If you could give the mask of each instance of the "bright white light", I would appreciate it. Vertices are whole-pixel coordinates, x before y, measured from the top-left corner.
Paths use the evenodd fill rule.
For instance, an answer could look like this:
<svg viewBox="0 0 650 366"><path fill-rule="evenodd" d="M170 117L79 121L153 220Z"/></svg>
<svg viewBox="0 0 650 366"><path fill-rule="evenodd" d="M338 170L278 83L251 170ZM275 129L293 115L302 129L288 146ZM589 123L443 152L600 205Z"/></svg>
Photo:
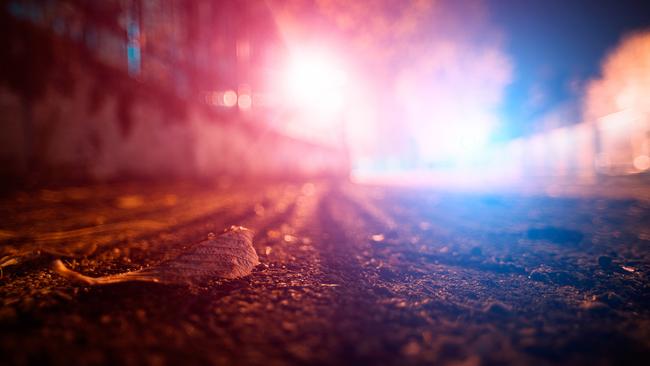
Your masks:
<svg viewBox="0 0 650 366"><path fill-rule="evenodd" d="M451 159L460 162L480 158L488 142L490 135L490 129L488 125L477 123L468 123L465 121L456 121L457 125L453 126L445 131L441 137L446 138L448 153Z"/></svg>
<svg viewBox="0 0 650 366"><path fill-rule="evenodd" d="M238 98L238 105L241 110L249 110L252 106L252 99L250 95L248 94L240 94Z"/></svg>
<svg viewBox="0 0 650 366"><path fill-rule="evenodd" d="M639 155L633 160L633 164L635 168L639 171L644 171L650 169L650 157L646 155Z"/></svg>
<svg viewBox="0 0 650 366"><path fill-rule="evenodd" d="M234 90L229 90L224 92L223 97L223 105L227 107L232 107L237 104L237 98L238 100L237 94Z"/></svg>
<svg viewBox="0 0 650 366"><path fill-rule="evenodd" d="M286 85L289 102L297 104L301 108L307 108L322 112L334 112L341 109L345 100L345 92L344 87L347 80L347 76L338 62L324 51L304 50L293 54L286 73Z"/></svg>
<svg viewBox="0 0 650 366"><path fill-rule="evenodd" d="M479 151L483 149L487 143L489 136L489 129L484 125L461 125L456 130L456 136L454 136L457 144L456 148L461 155Z"/></svg>
<svg viewBox="0 0 650 366"><path fill-rule="evenodd" d="M485 112L478 108L474 109L463 108L450 102L445 104L436 104L430 108L424 108L416 110L410 115L412 126L414 132L413 137L419 149L419 154L423 161L438 162L463 163L481 159L485 153L491 134L496 123L494 118L489 112Z"/></svg>

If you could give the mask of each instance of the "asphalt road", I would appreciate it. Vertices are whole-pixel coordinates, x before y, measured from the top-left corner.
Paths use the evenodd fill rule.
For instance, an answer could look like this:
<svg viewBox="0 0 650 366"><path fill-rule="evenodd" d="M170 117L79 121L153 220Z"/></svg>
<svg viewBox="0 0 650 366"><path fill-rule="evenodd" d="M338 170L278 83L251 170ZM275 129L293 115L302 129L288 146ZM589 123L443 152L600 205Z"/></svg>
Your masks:
<svg viewBox="0 0 650 366"><path fill-rule="evenodd" d="M453 364L460 365L535 364L645 364L650 358L650 202L630 199L560 198L533 196L442 193L434 190L361 186L331 181L256 184L231 181L208 185L128 183L10 193L0 200L0 263L3 267L0 282L0 364L265 364ZM131 283L99 287L79 287L49 270L52 260L60 258L77 271L92 276L125 272L158 264L231 225L243 225L255 230L254 245L262 263L250 276L235 280L215 279L197 287Z"/></svg>

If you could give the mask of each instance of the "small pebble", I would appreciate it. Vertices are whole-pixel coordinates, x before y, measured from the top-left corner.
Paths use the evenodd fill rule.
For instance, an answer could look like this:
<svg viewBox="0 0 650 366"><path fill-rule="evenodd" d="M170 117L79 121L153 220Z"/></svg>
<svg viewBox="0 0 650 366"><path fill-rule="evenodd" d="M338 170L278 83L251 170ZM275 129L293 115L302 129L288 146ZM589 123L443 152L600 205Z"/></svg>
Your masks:
<svg viewBox="0 0 650 366"><path fill-rule="evenodd" d="M613 258L608 256L603 255L598 258L598 262L601 267L604 268L610 268Z"/></svg>
<svg viewBox="0 0 650 366"><path fill-rule="evenodd" d="M547 274L541 271L535 270L534 270L530 273L529 278L532 280L542 282L549 282L549 279Z"/></svg>
<svg viewBox="0 0 650 366"><path fill-rule="evenodd" d="M624 299L620 296L617 294L613 292L606 292L608 293L601 294L595 297L595 301L601 302L607 304L611 306L616 306L620 305L624 303Z"/></svg>
<svg viewBox="0 0 650 366"><path fill-rule="evenodd" d="M494 301L489 304L484 308L484 312L489 313L496 315L508 315L512 310L513 309L509 306L500 302L499 302Z"/></svg>
<svg viewBox="0 0 650 366"><path fill-rule="evenodd" d="M413 340L409 342L402 348L402 352L405 356L409 356L411 357L416 356L421 352L421 348L418 342L414 340Z"/></svg>
<svg viewBox="0 0 650 366"><path fill-rule="evenodd" d="M609 311L610 309L608 305L602 302L598 301L584 301L580 306L583 310L587 310L594 313L605 313Z"/></svg>
<svg viewBox="0 0 650 366"><path fill-rule="evenodd" d="M627 266L621 266L621 268L627 272L632 273L634 273L636 271L635 268Z"/></svg>

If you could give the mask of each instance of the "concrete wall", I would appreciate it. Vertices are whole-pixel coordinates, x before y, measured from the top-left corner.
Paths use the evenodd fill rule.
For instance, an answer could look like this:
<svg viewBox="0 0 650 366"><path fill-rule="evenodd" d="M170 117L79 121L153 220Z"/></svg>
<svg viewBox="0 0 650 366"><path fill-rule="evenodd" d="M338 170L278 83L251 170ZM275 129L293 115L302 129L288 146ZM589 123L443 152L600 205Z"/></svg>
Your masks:
<svg viewBox="0 0 650 366"><path fill-rule="evenodd" d="M345 174L347 169L345 157L340 149L316 145L284 136L265 127L264 121L238 118L236 113L220 116L200 105L188 105L182 116L171 115L152 99L137 98L130 111L132 125L127 134L119 125L118 98L107 92L98 108L89 108L93 82L80 76L72 93L65 95L52 89L28 108L9 90L0 87L0 114L2 118L0 129L0 161L4 177L19 179L36 174L46 179L88 178L106 180L128 177L160 177L164 176L209 178L221 175L260 177L310 176L314 175Z"/></svg>

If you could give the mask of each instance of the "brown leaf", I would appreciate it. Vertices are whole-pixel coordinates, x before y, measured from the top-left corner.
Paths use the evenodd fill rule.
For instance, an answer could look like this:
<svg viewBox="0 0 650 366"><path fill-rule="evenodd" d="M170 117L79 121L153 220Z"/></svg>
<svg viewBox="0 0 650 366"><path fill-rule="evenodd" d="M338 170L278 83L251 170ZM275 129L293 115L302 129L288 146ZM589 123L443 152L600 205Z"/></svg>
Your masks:
<svg viewBox="0 0 650 366"><path fill-rule="evenodd" d="M186 252L173 259L142 270L95 278L86 276L67 268L60 259L53 262L53 270L62 276L77 283L88 285L99 285L119 283L133 281L139 281L172 284L198 284L214 278L224 278L231 279L249 275L254 267L260 263L255 250L252 245L253 232L241 226L233 226L220 235L201 242Z"/></svg>

